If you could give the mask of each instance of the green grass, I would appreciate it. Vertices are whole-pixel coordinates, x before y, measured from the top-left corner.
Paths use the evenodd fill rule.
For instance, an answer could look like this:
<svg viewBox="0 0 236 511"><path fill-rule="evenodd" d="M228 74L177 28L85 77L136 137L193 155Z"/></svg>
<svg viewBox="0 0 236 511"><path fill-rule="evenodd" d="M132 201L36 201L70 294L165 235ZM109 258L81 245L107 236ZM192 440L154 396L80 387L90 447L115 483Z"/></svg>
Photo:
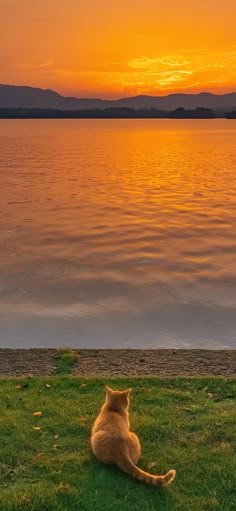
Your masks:
<svg viewBox="0 0 236 511"><path fill-rule="evenodd" d="M236 465L235 449L236 439L236 421L235 404L236 380L171 378L167 379L148 378L118 379L81 379L63 376L47 378L9 379L0 380L0 401L1 405L0 428L0 511L7 511L196 511L236 511L235 483ZM140 437L143 453L140 465L147 470L150 462L158 462L151 472L162 473L173 467L177 470L177 477L172 486L166 489L159 489L143 485L112 467L105 466L96 461L91 453L89 443L90 429L103 401L105 383L114 388L122 389L133 386L131 404L131 425ZM43 416L33 416L35 411L41 411ZM27 384L22 388L14 388L21 384ZM38 431L32 427L42 427Z"/></svg>
<svg viewBox="0 0 236 511"><path fill-rule="evenodd" d="M58 352L56 360L56 373L60 375L66 375L71 374L73 369L74 365L78 359L78 353L73 350L74 349L68 348L63 348L59 350L58 351Z"/></svg>

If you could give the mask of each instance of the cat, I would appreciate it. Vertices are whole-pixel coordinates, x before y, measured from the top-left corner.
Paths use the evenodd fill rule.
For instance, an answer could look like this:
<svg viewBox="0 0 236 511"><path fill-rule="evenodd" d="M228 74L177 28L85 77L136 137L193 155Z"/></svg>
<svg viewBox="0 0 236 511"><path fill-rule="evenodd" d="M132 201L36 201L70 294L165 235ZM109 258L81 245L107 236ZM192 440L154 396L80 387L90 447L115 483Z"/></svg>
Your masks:
<svg viewBox="0 0 236 511"><path fill-rule="evenodd" d="M140 457L141 449L139 439L137 435L130 431L129 414L129 400L132 389L124 391L114 391L106 385L106 399L97 418L93 426L91 436L91 445L92 451L96 458L106 464L113 464L117 466L126 473L144 483L152 485L167 486L174 480L176 473L174 469L170 470L164 475L153 475L144 471L136 466Z"/></svg>

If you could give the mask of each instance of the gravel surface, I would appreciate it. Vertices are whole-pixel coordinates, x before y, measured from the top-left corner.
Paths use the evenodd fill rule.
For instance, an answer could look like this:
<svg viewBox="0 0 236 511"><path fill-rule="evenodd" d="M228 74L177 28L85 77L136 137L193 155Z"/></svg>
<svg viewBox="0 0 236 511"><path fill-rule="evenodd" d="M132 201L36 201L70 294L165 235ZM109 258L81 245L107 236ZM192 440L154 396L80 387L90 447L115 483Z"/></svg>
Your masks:
<svg viewBox="0 0 236 511"><path fill-rule="evenodd" d="M94 375L101 376L176 376L225 376L232 377L236 376L236 350L172 350L168 349L146 350L83 350L78 350L78 360L73 369L73 374L79 376L90 376ZM0 376L47 376L56 374L56 361L59 352L55 349L0 349Z"/></svg>
<svg viewBox="0 0 236 511"><path fill-rule="evenodd" d="M46 376L54 374L56 369L56 357L58 352L54 349L0 349L0 377L5 376Z"/></svg>

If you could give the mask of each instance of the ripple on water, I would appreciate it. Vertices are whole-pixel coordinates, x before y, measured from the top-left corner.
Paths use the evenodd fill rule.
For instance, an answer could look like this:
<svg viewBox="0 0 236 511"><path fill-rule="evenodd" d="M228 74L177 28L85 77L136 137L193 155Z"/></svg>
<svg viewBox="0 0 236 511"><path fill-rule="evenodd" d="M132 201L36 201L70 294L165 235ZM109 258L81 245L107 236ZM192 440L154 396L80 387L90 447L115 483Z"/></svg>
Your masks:
<svg viewBox="0 0 236 511"><path fill-rule="evenodd" d="M87 347L235 347L236 307L236 177L235 125L220 120L208 121L172 121L164 122L155 120L129 121L79 121L0 121L0 183L1 215L0 324L0 345L19 346L61 345L70 344Z"/></svg>

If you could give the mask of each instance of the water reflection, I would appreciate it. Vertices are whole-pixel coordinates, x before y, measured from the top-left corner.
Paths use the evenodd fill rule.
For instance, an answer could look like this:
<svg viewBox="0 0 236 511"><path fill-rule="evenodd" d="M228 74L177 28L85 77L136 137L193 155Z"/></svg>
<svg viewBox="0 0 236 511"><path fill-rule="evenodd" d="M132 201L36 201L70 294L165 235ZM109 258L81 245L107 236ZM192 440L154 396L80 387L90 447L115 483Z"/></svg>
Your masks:
<svg viewBox="0 0 236 511"><path fill-rule="evenodd" d="M236 323L236 229L235 124L225 120L182 121L156 120L55 120L0 121L0 207L1 211L0 330L0 345L16 346L73 344L78 346L101 347L129 346L136 347L163 347L167 346L214 347L233 346Z"/></svg>

